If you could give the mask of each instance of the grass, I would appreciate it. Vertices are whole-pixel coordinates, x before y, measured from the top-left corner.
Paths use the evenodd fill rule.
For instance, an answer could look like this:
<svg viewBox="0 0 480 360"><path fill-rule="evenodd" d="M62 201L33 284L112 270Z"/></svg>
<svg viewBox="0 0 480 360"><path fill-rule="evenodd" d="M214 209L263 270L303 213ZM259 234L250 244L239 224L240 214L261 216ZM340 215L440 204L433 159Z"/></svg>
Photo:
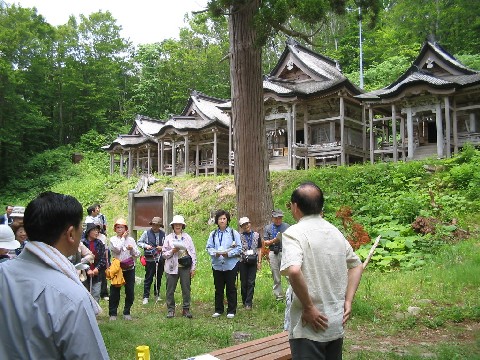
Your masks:
<svg viewBox="0 0 480 360"><path fill-rule="evenodd" d="M447 165L444 172L425 174L422 163L408 162L404 164L384 164L298 171L272 172L271 182L275 207L286 211L284 221L293 224L293 219L284 206L292 190L298 183L307 180L315 181L326 190L325 218L335 223L335 211L341 206L350 204L371 235L380 230L384 231L411 228L407 222L396 223L385 218L410 218L415 214L417 205L431 214L441 208L445 222L456 218L460 227L470 232L471 238L446 245L440 234L421 245L431 250L425 266L413 271L392 269L388 272L379 272L371 261L359 287L353 309L353 317L346 327L344 359L480 359L480 309L478 297L480 288L480 241L477 228L480 223L480 203L475 194L476 184L473 180L467 189L458 188L458 182L451 180L448 170L453 164ZM176 293L177 315L174 319L166 319L165 283L162 284L162 301L142 306L144 268L139 265L137 269L136 299L132 311L133 321L108 322L108 302L100 301L104 312L99 319L99 325L112 360L134 359L136 346L149 345L152 359L182 359L205 353L243 341L260 338L283 331L284 304L274 300L270 270L266 262L258 274L253 311L247 311L239 307L236 318L229 320L224 316L212 319L214 289L209 257L206 253L205 246L208 234L215 227L207 224L211 212L221 207L232 212L232 228L237 226L233 176L160 178L149 188L149 192L160 192L166 187L174 188L174 212L186 216L187 231L193 238L198 253L198 269L192 284L192 306L193 320L179 317L181 298L179 286ZM112 225L117 217L127 217L127 191L134 188L138 179L107 175L102 169L108 166L86 159L69 170L70 177L59 174L58 179L68 178L52 186L51 190L74 195L85 207L99 201L109 222L108 232L112 233ZM26 205L31 198L32 194L12 193L9 202ZM428 189L434 189L438 208L429 207ZM124 300L122 293L119 310L121 314ZM439 250L432 251L434 244Z"/></svg>
<svg viewBox="0 0 480 360"><path fill-rule="evenodd" d="M479 238L475 237L444 248L432 263L417 271L384 273L366 270L359 288L353 310L353 319L347 324L344 356L345 360L362 359L480 359L480 308L478 297L480 286L480 249ZM199 270L192 284L192 311L194 319L181 318L181 296L179 286L176 293L177 313L175 319L166 319L165 284L162 284L162 300L157 303L151 300L148 305L141 305L144 271L142 266L137 267L136 301L132 309L133 322L126 322L120 319L109 323L107 302L101 301L102 308L106 311L100 317L99 324L112 360L134 359L136 346L149 345L152 359L183 359L233 345L241 339L249 340L263 337L283 331L284 304L274 300L270 270L266 262L258 275L253 310L247 311L240 307L235 318L231 321L224 316L213 319L213 281L208 261L201 243L206 241L197 238L197 251L199 255ZM409 311L409 307L419 307L419 315L413 315ZM123 307L124 296L122 292L119 313Z"/></svg>

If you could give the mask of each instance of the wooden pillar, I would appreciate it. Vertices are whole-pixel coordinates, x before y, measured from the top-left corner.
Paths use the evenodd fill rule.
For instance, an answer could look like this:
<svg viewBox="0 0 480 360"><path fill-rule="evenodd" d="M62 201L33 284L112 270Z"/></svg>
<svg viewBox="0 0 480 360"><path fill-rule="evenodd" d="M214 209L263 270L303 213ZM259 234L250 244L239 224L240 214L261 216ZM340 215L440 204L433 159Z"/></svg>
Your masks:
<svg viewBox="0 0 480 360"><path fill-rule="evenodd" d="M310 142L309 130L308 125L308 112L307 105L305 105L304 108L303 126L304 132L304 142L305 146L311 145ZM309 166L309 163L308 150L305 157L305 170L308 170ZM290 154L290 150L289 148L289 152Z"/></svg>
<svg viewBox="0 0 480 360"><path fill-rule="evenodd" d="M405 143L405 121L403 116L401 116L400 121L400 134L402 149L402 160L404 161L406 160Z"/></svg>
<svg viewBox="0 0 480 360"><path fill-rule="evenodd" d="M446 157L449 158L451 157L451 125L450 110L450 106L449 97L445 95L444 99L445 123L445 134L446 140L445 144L446 150Z"/></svg>
<svg viewBox="0 0 480 360"><path fill-rule="evenodd" d="M345 165L345 117L344 115L345 111L345 107L344 100L343 96L340 96L339 100L340 100L339 108L340 114L340 134L341 152L341 156L340 161L341 165Z"/></svg>
<svg viewBox="0 0 480 360"><path fill-rule="evenodd" d="M296 104L294 103L288 113L287 118L287 127L288 131L287 144L289 150L288 159L288 164L291 170L296 168L296 161L292 150L294 145L296 142Z"/></svg>
<svg viewBox="0 0 480 360"><path fill-rule="evenodd" d="M161 149L160 142L157 138L157 171L160 175L161 173L161 166L160 159Z"/></svg>
<svg viewBox="0 0 480 360"><path fill-rule="evenodd" d="M164 142L163 140L164 139L160 140L160 168L159 172L161 176L165 175L164 170Z"/></svg>
<svg viewBox="0 0 480 360"><path fill-rule="evenodd" d="M141 173L140 172L140 149L139 147L135 153L136 156L135 156L137 160L137 166L135 167L137 170L137 174Z"/></svg>
<svg viewBox="0 0 480 360"><path fill-rule="evenodd" d="M436 110L435 109L436 115L436 121L437 143L437 157L439 158L443 158L444 156L444 147L443 128L442 113L440 99L435 106Z"/></svg>
<svg viewBox="0 0 480 360"><path fill-rule="evenodd" d="M131 147L128 151L128 161L127 172L127 176L128 178L131 177L132 173L133 160L132 157L132 150Z"/></svg>
<svg viewBox="0 0 480 360"><path fill-rule="evenodd" d="M373 118L373 109L370 105L368 109L369 110L369 114L370 134L370 160L371 164L374 164L374 152L375 148L374 141L374 137Z"/></svg>
<svg viewBox="0 0 480 360"><path fill-rule="evenodd" d="M110 157L110 175L113 175L114 171L114 153L112 152L109 153Z"/></svg>
<svg viewBox="0 0 480 360"><path fill-rule="evenodd" d="M217 130L215 129L213 130L214 134L214 142L213 155L214 173L215 177L217 174L217 140L218 142L217 135Z"/></svg>
<svg viewBox="0 0 480 360"><path fill-rule="evenodd" d="M457 154L458 152L458 123L456 107L456 101L454 97L453 102L453 131L454 153Z"/></svg>
<svg viewBox="0 0 480 360"><path fill-rule="evenodd" d="M123 170L123 164L124 160L123 155L123 150L120 154L120 175L122 176L124 175Z"/></svg>
<svg viewBox="0 0 480 360"><path fill-rule="evenodd" d="M362 132L362 154L363 152L362 161L364 162L366 161L367 147L367 142L366 138L367 130L366 120L365 111L365 107L362 103L361 110Z"/></svg>
<svg viewBox="0 0 480 360"><path fill-rule="evenodd" d="M407 158L409 159L413 159L414 151L414 140L413 125L412 110L411 106L406 109L407 117L407 127L408 147Z"/></svg>
<svg viewBox="0 0 480 360"><path fill-rule="evenodd" d="M185 161L185 174L186 176L189 172L189 139L188 135L185 135L184 138Z"/></svg>
<svg viewBox="0 0 480 360"><path fill-rule="evenodd" d="M172 155L171 154L172 162L172 176L176 176L176 143L174 139L172 137L172 147L171 151Z"/></svg>
<svg viewBox="0 0 480 360"><path fill-rule="evenodd" d="M397 133L396 114L396 109L394 104L392 104L392 128L393 148L393 161L396 162L398 161L398 152L397 137Z"/></svg>
<svg viewBox="0 0 480 360"><path fill-rule="evenodd" d="M199 162L200 164L199 158L200 152L199 145L199 141L197 136L196 150L195 159L195 172L196 176L199 176Z"/></svg>
<svg viewBox="0 0 480 360"><path fill-rule="evenodd" d="M150 175L151 173L151 152L150 145L147 145L147 175Z"/></svg>

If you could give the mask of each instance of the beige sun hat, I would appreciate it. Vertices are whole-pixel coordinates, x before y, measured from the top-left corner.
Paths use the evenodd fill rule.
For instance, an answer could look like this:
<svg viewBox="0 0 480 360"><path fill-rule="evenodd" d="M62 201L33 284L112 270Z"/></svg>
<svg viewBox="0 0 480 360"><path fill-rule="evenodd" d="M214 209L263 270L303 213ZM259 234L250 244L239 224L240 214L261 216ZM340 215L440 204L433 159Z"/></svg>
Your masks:
<svg viewBox="0 0 480 360"><path fill-rule="evenodd" d="M149 224L151 225L155 224L163 226L163 222L161 218L157 216L155 217L153 217Z"/></svg>
<svg viewBox="0 0 480 360"><path fill-rule="evenodd" d="M248 217L243 217L239 219L239 226L242 226L247 223L250 223L250 221Z"/></svg>
<svg viewBox="0 0 480 360"><path fill-rule="evenodd" d="M4 249L13 250L17 249L21 246L19 242L20 241L15 240L15 236L13 232L13 231L9 225L0 225L0 248Z"/></svg>

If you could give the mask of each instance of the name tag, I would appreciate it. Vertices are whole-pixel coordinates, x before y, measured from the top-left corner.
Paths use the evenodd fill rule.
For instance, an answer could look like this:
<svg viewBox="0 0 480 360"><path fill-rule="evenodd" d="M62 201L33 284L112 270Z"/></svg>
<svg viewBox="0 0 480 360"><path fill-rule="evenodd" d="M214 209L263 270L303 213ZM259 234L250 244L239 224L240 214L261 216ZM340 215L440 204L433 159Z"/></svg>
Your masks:
<svg viewBox="0 0 480 360"><path fill-rule="evenodd" d="M246 253L246 255L254 255L254 251L252 250L247 250Z"/></svg>

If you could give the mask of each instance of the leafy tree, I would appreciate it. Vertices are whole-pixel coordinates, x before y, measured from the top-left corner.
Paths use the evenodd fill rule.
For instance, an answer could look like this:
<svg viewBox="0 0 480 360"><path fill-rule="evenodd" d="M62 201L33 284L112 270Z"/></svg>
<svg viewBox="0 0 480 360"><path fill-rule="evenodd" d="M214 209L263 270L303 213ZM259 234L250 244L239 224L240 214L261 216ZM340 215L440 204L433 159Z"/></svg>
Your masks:
<svg viewBox="0 0 480 360"><path fill-rule="evenodd" d="M52 27L32 9L25 9L15 6L10 6L0 3L0 146L0 171L2 175L0 182L4 183L13 175L19 162L25 161L29 155L44 149L45 143L41 135L48 126L48 119L43 113L41 103L47 97L47 90L41 85L48 76L50 63L48 57L53 31Z"/></svg>
<svg viewBox="0 0 480 360"><path fill-rule="evenodd" d="M134 92L131 105L137 113L160 119L168 118L172 114L179 114L183 109L190 92L194 89L219 98L229 98L228 63L220 61L227 52L228 43L224 35L222 36L220 30L213 29L197 19L189 21L196 32L187 28L181 30L179 40L171 39L164 40L160 43L141 45L134 58L138 71L138 82L134 86Z"/></svg>

